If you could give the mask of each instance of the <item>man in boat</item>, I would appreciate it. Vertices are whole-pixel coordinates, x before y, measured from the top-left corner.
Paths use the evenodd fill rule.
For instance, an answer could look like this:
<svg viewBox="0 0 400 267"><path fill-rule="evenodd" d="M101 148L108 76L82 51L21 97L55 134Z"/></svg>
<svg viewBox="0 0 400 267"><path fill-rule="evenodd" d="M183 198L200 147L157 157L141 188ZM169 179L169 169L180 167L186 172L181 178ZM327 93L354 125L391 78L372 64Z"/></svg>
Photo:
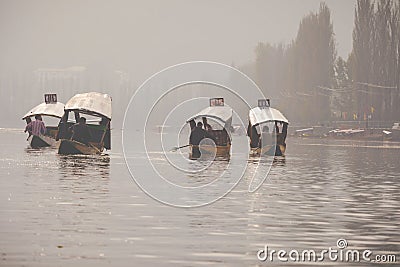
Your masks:
<svg viewBox="0 0 400 267"><path fill-rule="evenodd" d="M207 119L208 118L204 117L202 118L203 122L204 128L206 131L212 131L212 128L210 124L208 124Z"/></svg>
<svg viewBox="0 0 400 267"><path fill-rule="evenodd" d="M282 133L282 142L285 147L286 147L286 142L284 141L286 141L288 125L289 124L285 123L283 124Z"/></svg>
<svg viewBox="0 0 400 267"><path fill-rule="evenodd" d="M79 120L79 122L75 124L71 127L72 129L72 135L71 139L75 141L82 142L80 143L88 144L89 140L93 139L92 138L92 135L89 128L86 124L86 118L84 117L80 117Z"/></svg>
<svg viewBox="0 0 400 267"><path fill-rule="evenodd" d="M198 122L196 127L193 128L190 135L189 140L189 144L192 145L193 145L192 150L192 157L195 158L199 158L201 155L201 153L199 149L199 145L202 139L208 138L212 139L215 143L215 138L202 128L203 127L203 123L202 122Z"/></svg>
<svg viewBox="0 0 400 267"><path fill-rule="evenodd" d="M250 146L251 148L255 148L259 147L260 139L260 135L257 131L256 126L253 126L249 123L247 131L247 134L250 138Z"/></svg>
<svg viewBox="0 0 400 267"><path fill-rule="evenodd" d="M275 133L278 135L280 133L280 129L278 125L278 122L275 122Z"/></svg>
<svg viewBox="0 0 400 267"><path fill-rule="evenodd" d="M24 131L26 133L28 131L28 135L29 134L27 138L27 142L29 139L29 138L32 134L33 133L29 130L28 130L28 126L32 121L33 120L29 117L27 117L26 120L27 125Z"/></svg>
<svg viewBox="0 0 400 267"><path fill-rule="evenodd" d="M28 138L32 135L41 136L39 135L44 135L46 132L46 128L43 121L40 115L35 115L35 121L30 121L26 127L24 132L28 132L29 134Z"/></svg>
<svg viewBox="0 0 400 267"><path fill-rule="evenodd" d="M259 146L259 148L263 148L262 147L273 143L272 138L272 137L269 131L269 127L266 125L264 125L262 129L262 133L260 137Z"/></svg>

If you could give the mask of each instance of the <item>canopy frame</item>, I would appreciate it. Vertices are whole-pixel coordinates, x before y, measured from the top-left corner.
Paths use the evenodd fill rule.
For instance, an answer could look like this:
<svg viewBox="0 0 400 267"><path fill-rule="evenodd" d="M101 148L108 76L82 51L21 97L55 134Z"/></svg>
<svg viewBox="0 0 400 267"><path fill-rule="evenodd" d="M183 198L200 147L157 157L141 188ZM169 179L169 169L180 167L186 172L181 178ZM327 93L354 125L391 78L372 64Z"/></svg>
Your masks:
<svg viewBox="0 0 400 267"><path fill-rule="evenodd" d="M288 119L278 110L270 107L259 108L261 107L255 107L249 111L249 121L253 127L264 123L271 122L278 122L286 124L290 124L289 123Z"/></svg>
<svg viewBox="0 0 400 267"><path fill-rule="evenodd" d="M104 117L111 120L112 116L112 108L111 104L112 100L110 96L106 94L95 92L86 93L78 94L73 97L66 103L65 107L65 111L72 111L76 113L82 113L86 114L100 117Z"/></svg>
<svg viewBox="0 0 400 267"><path fill-rule="evenodd" d="M203 118L203 117L212 119L216 121L222 127L230 131L230 127L232 122L233 111L230 107L224 106L211 106L213 107L208 107L191 117L186 121L188 123L193 120L199 119Z"/></svg>
<svg viewBox="0 0 400 267"><path fill-rule="evenodd" d="M64 104L60 102L55 102L57 103L42 103L38 105L33 108L27 113L22 117L22 120L38 115L52 117L60 119L63 116L64 112Z"/></svg>

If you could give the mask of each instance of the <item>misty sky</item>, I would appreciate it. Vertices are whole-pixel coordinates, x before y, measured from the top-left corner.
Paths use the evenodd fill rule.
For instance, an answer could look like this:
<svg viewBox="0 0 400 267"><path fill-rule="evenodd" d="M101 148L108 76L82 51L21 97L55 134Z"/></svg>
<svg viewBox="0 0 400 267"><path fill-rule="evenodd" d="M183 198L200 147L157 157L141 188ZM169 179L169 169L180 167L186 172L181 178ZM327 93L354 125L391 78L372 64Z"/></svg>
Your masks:
<svg viewBox="0 0 400 267"><path fill-rule="evenodd" d="M300 20L311 11L318 11L320 0L300 0L218 1L212 0L202 1L174 0L128 1L42 0L33 1L9 0L0 0L0 68L16 70L43 67L61 68L78 65L91 66L105 66L112 69L125 71L135 77L131 77L139 82L163 68L176 63L193 60L209 60L238 65L244 64L254 60L254 49L258 42L287 43L295 37ZM329 0L325 1L331 9L336 37L338 54L346 58L351 49L355 0Z"/></svg>

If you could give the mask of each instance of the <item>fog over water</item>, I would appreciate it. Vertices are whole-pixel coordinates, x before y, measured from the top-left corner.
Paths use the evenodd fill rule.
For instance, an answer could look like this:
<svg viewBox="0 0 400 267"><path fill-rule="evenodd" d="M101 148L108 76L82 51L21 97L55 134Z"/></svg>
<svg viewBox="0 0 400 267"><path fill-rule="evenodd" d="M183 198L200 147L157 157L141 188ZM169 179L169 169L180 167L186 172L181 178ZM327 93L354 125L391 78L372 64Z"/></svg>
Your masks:
<svg viewBox="0 0 400 267"><path fill-rule="evenodd" d="M261 249L315 251L319 254L331 248L343 253L348 250L371 251L371 261L381 256L393 256L400 261L400 204L399 162L400 142L395 140L394 119L398 122L400 97L400 32L391 31L400 16L400 2L379 1L375 14L365 0L359 2L355 21L356 0L275 0L203 0L115 0L0 0L0 232L0 266L267 266L271 265L290 266L299 263L304 266L377 266L376 262L365 260L350 262L326 257L323 261L279 262L270 258L263 262L256 256ZM76 94L91 91L106 93L112 97L112 135L98 135L98 140L83 147L90 151L111 139L111 148L94 155L61 155L57 147L29 148L22 118L32 107L44 102L44 93L57 93L59 101L65 103ZM254 150L250 149L247 131L250 107L266 96L284 115L267 108L254 113L252 123L259 131ZM192 160L194 141L188 142L193 119L204 122L207 132L199 129L201 158ZM265 141L272 141L271 151L285 152L283 156L249 156ZM206 122L200 110L209 106L210 97L224 97L224 107L213 107ZM89 125L94 133L105 133L104 119L97 125ZM347 125L365 130L328 131ZM59 118L45 119L46 126L57 125ZM259 122L257 114L277 117ZM169 68L147 83L147 79L165 68ZM62 142L77 144L75 132L71 142L62 138ZM312 137L309 125L316 126ZM217 150L224 152L214 159Z"/></svg>
<svg viewBox="0 0 400 267"><path fill-rule="evenodd" d="M141 83L151 75L170 65L193 60L208 60L238 66L254 61L254 49L259 42L288 43L295 37L301 19L312 11L318 10L319 0L293 1L210 1L44 1L10 1L0 0L0 13L0 105L11 109L9 115L1 114L2 125L8 127L21 127L20 117L31 107L42 101L43 93L51 91L58 93L60 100L65 102L75 93L85 91L97 91L106 92L113 96L116 117L113 125L119 125L126 105L126 100ZM338 54L346 58L351 49L351 37L354 15L355 0L325 1L332 10L332 18L336 37Z"/></svg>

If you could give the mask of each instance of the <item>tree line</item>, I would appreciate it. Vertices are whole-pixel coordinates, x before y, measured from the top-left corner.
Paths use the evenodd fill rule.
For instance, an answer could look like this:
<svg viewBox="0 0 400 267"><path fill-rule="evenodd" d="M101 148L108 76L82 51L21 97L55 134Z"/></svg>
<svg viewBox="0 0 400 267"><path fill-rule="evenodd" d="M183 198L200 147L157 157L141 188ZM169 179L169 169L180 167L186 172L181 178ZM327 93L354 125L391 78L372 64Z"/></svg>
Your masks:
<svg viewBox="0 0 400 267"><path fill-rule="evenodd" d="M279 106L293 121L304 122L320 122L332 120L395 120L400 118L400 96L399 92L400 84L399 74L400 56L400 5L398 1L386 0L358 0L355 10L355 17L353 33L353 48L347 60L337 56L335 41L330 9L325 3L321 3L318 11L305 16L300 23L296 38L289 44L281 44L259 43L255 50L256 57L253 76L266 95L275 101Z"/></svg>

